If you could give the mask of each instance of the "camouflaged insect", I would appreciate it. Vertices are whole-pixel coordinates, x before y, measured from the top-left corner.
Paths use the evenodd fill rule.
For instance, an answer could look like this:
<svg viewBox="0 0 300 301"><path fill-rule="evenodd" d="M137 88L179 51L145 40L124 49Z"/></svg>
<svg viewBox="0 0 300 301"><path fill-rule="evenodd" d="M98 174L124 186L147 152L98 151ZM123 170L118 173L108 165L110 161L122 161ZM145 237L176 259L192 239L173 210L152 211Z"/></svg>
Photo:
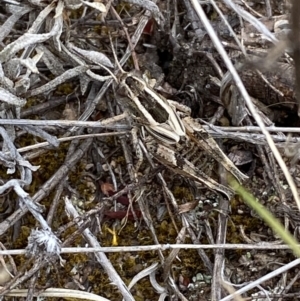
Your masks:
<svg viewBox="0 0 300 301"><path fill-rule="evenodd" d="M175 109L173 104L155 91L142 79L136 75L129 72L120 85L125 88L128 99L128 105L133 115L141 119L150 135L145 141L148 151L160 162L165 166L177 173L193 180L204 184L211 189L224 193L230 200L235 193L232 189L217 182L200 169L196 163L203 151L217 161L241 183L247 179L247 176L242 173L223 152L215 141L195 119L188 117L180 118Z"/></svg>
<svg viewBox="0 0 300 301"><path fill-rule="evenodd" d="M125 89L129 102L126 104L130 111L144 123L146 130L153 136L159 140L166 142L164 143L172 144L178 142L181 136L185 136L185 128L181 120L173 107L164 97L156 92L142 79L133 73L129 73L121 82L120 86Z"/></svg>

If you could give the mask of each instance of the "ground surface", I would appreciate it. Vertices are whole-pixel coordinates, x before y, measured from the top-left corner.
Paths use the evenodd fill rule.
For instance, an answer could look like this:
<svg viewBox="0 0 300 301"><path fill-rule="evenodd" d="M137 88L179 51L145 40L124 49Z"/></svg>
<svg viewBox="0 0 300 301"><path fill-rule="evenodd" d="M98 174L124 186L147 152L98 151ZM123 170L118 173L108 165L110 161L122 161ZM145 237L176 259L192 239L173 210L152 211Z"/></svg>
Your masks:
<svg viewBox="0 0 300 301"><path fill-rule="evenodd" d="M120 283L113 284L108 275L119 275L127 286L133 277L153 264L158 263L155 278L161 287L155 287L148 274L130 289L134 300L155 300L165 293L170 300L219 300L229 294L220 284L221 278L234 286L254 281L294 259L291 250L276 248L280 240L258 215L237 194L229 200L221 193L193 180L155 158L149 148L139 151L139 141L148 142L142 133L142 126L147 124L128 100L128 96L120 87L125 73L138 68L140 74L147 74L148 80L154 79L153 91L191 109L191 116L200 121L216 140L224 152L249 179L242 184L297 237L299 217L291 191L264 137L256 132L228 129L229 126L257 126L229 77L224 59L219 55L192 7L192 1L175 1L157 1L157 7L145 0L141 5L124 2L105 3L106 7L98 1L83 4L79 1L23 1L20 5L5 3L0 8L0 61L2 65L0 87L1 119L28 119L28 125L6 125L2 127L0 229L2 248L8 250L28 248L30 256L20 255L4 259L15 278L1 284L13 289L30 288L28 301L35 291L51 287L88 291L111 300L121 300ZM266 126L298 127L299 123L295 93L293 61L281 53L273 56L272 44L244 20L242 29L238 14L223 4L217 3L249 56L245 58L212 4L203 4L203 10L245 83L246 88ZM238 247L226 250L189 249L130 251L105 254L112 266L109 273L107 264L92 253L61 254L64 264L59 264L55 247L46 255L45 249L51 239L58 243L51 235L55 235L64 247L148 246L158 244L243 244L254 245L248 250ZM265 1L242 1L244 9L267 26L272 34L281 34L287 27L275 23L280 18L288 20L289 3L271 2L272 16L261 18L269 13ZM298 269L292 269L284 276L280 275L261 284L273 300L280 296L284 301L299 298ZM210 153L199 148L191 155L188 149L181 150L192 163L217 182L228 186L226 169ZM298 146L297 133L287 140L287 133L271 133L298 188L299 186ZM104 128L80 127L72 128L71 121L107 122ZM94 138L73 139L58 144L56 138L92 134ZM23 151L22 147L34 145L47 140L51 146ZM275 242L274 248L267 250L255 249L256 244ZM146 108L159 121L158 104ZM80 217L66 209L65 199L70 200ZM254 300L254 294L263 290L257 288L247 292L243 297ZM107 79L99 80L99 76L109 76L107 69L115 74L116 80ZM126 111L128 116L109 123L114 116L119 116ZM123 71L116 65L112 48L123 67ZM44 124L29 126L33 120L41 120ZM265 75L267 83L256 73L257 69ZM34 235L35 228L46 232Z"/></svg>

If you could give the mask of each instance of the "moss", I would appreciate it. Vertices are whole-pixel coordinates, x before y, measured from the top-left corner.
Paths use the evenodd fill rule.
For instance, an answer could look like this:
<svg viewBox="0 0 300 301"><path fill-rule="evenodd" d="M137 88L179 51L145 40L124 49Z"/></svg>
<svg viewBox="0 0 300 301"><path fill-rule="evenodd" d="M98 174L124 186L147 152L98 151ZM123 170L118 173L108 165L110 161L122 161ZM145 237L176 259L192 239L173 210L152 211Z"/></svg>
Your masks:
<svg viewBox="0 0 300 301"><path fill-rule="evenodd" d="M115 141L115 137L113 136L106 136L104 140L104 144L108 147L114 147L116 146L115 143L116 145Z"/></svg>
<svg viewBox="0 0 300 301"><path fill-rule="evenodd" d="M25 100L27 100L25 106L24 105L23 110L30 108L31 108L40 102L40 99L37 97L30 97Z"/></svg>
<svg viewBox="0 0 300 301"><path fill-rule="evenodd" d="M127 165L126 164L126 161L124 157L125 156L119 156L115 158L115 162L120 165L123 166Z"/></svg>
<svg viewBox="0 0 300 301"><path fill-rule="evenodd" d="M81 8L75 9L77 10L72 9L68 11L69 13L69 18L72 19L76 20L82 17L83 12L84 8L84 6L79 7Z"/></svg>
<svg viewBox="0 0 300 301"><path fill-rule="evenodd" d="M194 196L191 192L189 188L182 186L175 186L172 190L174 197L180 201L185 200L188 202L194 201Z"/></svg>
<svg viewBox="0 0 300 301"><path fill-rule="evenodd" d="M173 225L169 219L165 219L159 224L155 227L156 229L157 236L160 243L175 243L175 240L177 236L177 234L176 230Z"/></svg>
<svg viewBox="0 0 300 301"><path fill-rule="evenodd" d="M114 29L104 25L97 25L93 27L94 32L95 32L101 36L102 37L108 37L109 35L113 30Z"/></svg>
<svg viewBox="0 0 300 301"><path fill-rule="evenodd" d="M75 87L75 83L73 82L66 82L68 83L64 83L60 85L56 88L55 93L57 95L68 95L74 92Z"/></svg>
<svg viewBox="0 0 300 301"><path fill-rule="evenodd" d="M66 265L65 263L64 270L68 273L70 273L73 269L75 267L78 269L82 268L87 261L88 261L88 257L86 254L82 253L77 253L79 254L72 254L64 255L63 258L64 259L66 260Z"/></svg>
<svg viewBox="0 0 300 301"><path fill-rule="evenodd" d="M24 226L21 226L18 238L16 239L14 243L14 247L18 249L24 248L26 247L28 242L28 238L31 232L31 231L32 228L29 226L22 225Z"/></svg>
<svg viewBox="0 0 300 301"><path fill-rule="evenodd" d="M262 220L258 218L254 217L250 214L250 208L246 207L240 198L236 196L231 202L232 208L232 213L228 219L227 232L227 243L236 244L243 243L245 242L240 232L239 226L243 226L244 231L247 236L252 232L259 233L259 231L264 224ZM240 256L245 253L245 250L231 250L227 253L234 254ZM245 213L241 214L238 213L238 209L242 207L244 212Z"/></svg>

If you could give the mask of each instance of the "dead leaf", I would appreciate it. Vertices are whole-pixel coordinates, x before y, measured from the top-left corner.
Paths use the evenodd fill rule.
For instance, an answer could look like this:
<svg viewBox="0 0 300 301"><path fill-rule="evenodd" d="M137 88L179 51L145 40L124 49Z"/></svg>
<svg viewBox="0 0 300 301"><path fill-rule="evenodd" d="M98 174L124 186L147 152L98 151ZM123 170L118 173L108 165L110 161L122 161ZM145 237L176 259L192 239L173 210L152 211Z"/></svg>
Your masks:
<svg viewBox="0 0 300 301"><path fill-rule="evenodd" d="M67 103L64 110L62 114L66 121L67 120L75 120L77 119L77 115L75 110L73 106L73 104L71 104Z"/></svg>
<svg viewBox="0 0 300 301"><path fill-rule="evenodd" d="M179 213L183 213L188 212L192 210L198 205L198 201L193 201L195 202L190 202L183 204L182 204L178 206L178 211Z"/></svg>
<svg viewBox="0 0 300 301"><path fill-rule="evenodd" d="M110 196L114 194L115 191L114 190L113 184L106 182L101 182L100 185L101 190L106 196Z"/></svg>
<svg viewBox="0 0 300 301"><path fill-rule="evenodd" d="M106 216L113 219L122 219L127 216L129 220L134 220L134 216L132 212L130 210L129 212L126 210L120 210L116 211L105 211L104 214ZM142 216L141 211L137 210L134 211L137 218L140 218Z"/></svg>

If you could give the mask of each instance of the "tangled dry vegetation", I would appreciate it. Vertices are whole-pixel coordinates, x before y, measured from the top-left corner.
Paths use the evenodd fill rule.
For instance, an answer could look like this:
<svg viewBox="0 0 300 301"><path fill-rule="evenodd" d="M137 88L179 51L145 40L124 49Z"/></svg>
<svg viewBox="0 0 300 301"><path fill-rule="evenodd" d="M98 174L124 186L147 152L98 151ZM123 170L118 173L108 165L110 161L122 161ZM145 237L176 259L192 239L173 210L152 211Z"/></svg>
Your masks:
<svg viewBox="0 0 300 301"><path fill-rule="evenodd" d="M29 300L36 296L101 300L231 300L230 293L242 287L245 300L294 300L299 298L299 269L287 265L294 259L292 253L254 211L237 194L228 201L223 190L228 186L225 168L216 158L212 136L231 160L249 178L242 184L298 238L299 214L296 205L299 182L298 147L299 120L296 99L298 75L300 12L297 2L283 1L250 1L140 0L113 1L53 0L2 0L0 7L0 107L1 161L0 204L1 265L0 272L1 295L24 297ZM156 128L149 120L162 118L158 101L145 107L148 115L136 104L152 91L162 99L172 99L175 103L167 102L170 116L176 118L174 128L181 125L188 111L194 120L202 124L202 138L192 144L192 149L178 148L179 135L168 131L168 125ZM206 183L183 171L187 158L195 166L219 189L208 189ZM171 137L177 142L169 145L175 161L158 160L155 151ZM281 267L282 271L263 281L262 277ZM236 70L245 86L244 90L235 74ZM279 150L277 154L270 140L274 141ZM175 107L185 111L174 114ZM148 138L155 140L149 148ZM207 141L212 154L203 144ZM280 153L285 161L279 161ZM246 286L255 281L256 285Z"/></svg>

